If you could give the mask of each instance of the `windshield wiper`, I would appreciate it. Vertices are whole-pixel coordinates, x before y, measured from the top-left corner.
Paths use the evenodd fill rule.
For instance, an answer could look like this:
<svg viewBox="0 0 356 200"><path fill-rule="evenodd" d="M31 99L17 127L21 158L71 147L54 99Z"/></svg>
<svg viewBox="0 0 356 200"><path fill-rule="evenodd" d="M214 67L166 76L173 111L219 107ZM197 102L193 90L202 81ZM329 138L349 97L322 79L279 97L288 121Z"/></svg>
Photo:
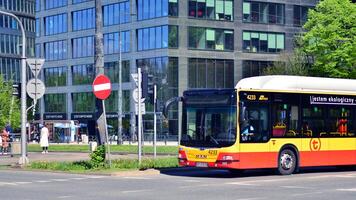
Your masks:
<svg viewBox="0 0 356 200"><path fill-rule="evenodd" d="M219 145L219 143L214 137L210 136L208 137L210 137L210 141L212 141L217 145Z"/></svg>

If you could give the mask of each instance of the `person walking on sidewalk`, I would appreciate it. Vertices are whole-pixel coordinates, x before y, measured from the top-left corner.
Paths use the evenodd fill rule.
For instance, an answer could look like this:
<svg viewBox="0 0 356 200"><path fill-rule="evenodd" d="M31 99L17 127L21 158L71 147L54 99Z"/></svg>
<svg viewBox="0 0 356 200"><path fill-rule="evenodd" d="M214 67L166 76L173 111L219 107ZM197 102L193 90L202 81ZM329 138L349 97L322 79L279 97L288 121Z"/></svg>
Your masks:
<svg viewBox="0 0 356 200"><path fill-rule="evenodd" d="M47 124L45 124L45 125L41 130L40 143L40 147L41 145L43 152L42 150L42 154L48 153L48 149L49 143L48 139L49 137L49 132L47 126Z"/></svg>
<svg viewBox="0 0 356 200"><path fill-rule="evenodd" d="M2 141L2 154L6 154L5 155L8 153L9 143L9 134L6 130L5 127L2 131L1 135Z"/></svg>

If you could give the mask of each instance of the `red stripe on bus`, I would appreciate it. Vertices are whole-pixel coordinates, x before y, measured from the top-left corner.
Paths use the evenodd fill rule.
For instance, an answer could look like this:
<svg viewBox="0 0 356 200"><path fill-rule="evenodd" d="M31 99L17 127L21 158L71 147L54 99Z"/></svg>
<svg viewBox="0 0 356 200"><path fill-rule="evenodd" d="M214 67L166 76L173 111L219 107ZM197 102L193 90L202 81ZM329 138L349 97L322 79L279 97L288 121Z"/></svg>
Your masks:
<svg viewBox="0 0 356 200"><path fill-rule="evenodd" d="M310 151L300 152L300 165L301 167L312 166L324 166L347 165L351 165L356 164L356 150L336 150L334 151Z"/></svg>

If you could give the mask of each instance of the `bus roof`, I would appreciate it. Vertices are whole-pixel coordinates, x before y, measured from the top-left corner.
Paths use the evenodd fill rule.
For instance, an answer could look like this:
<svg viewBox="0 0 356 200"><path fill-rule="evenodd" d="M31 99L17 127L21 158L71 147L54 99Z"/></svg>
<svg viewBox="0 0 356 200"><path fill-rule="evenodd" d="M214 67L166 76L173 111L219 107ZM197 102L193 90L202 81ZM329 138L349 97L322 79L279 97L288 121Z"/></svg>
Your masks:
<svg viewBox="0 0 356 200"><path fill-rule="evenodd" d="M276 75L270 76L260 76L247 78L240 80L237 84L235 88L238 90L257 90L270 91L301 92L314 92L321 93L319 92L332 93L339 93L343 94L347 93L356 94L356 80L348 79L327 78L313 77L296 76Z"/></svg>

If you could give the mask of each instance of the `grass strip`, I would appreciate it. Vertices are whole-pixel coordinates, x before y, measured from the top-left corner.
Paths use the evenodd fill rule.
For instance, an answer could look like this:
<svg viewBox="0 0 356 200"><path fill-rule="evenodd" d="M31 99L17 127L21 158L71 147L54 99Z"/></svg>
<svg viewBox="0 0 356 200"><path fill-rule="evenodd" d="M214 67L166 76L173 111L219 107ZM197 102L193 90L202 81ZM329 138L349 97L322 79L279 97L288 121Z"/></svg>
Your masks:
<svg viewBox="0 0 356 200"><path fill-rule="evenodd" d="M99 167L94 168L90 161L63 162L55 162L39 161L31 162L29 166L26 167L29 169L42 170L59 171L74 172L78 173L95 172L109 172L131 170L157 169L163 168L178 167L178 161L176 157L166 157L162 158L158 158L155 160L151 158L147 158L143 159L140 166L137 159L120 159L112 161L112 169L109 168L108 164L105 164Z"/></svg>
<svg viewBox="0 0 356 200"><path fill-rule="evenodd" d="M49 147L49 151L54 152L89 152L89 145L68 144L64 145L58 144L54 144L56 145L50 145ZM137 145L111 145L110 144L111 152L120 153L137 153L138 149ZM157 153L160 154L170 154L174 155L178 154L178 147L176 146L157 146ZM41 152L42 150L39 144L29 144L28 147L28 151L31 152ZM153 147L151 146L144 146L143 148L143 152L148 153L153 153Z"/></svg>

